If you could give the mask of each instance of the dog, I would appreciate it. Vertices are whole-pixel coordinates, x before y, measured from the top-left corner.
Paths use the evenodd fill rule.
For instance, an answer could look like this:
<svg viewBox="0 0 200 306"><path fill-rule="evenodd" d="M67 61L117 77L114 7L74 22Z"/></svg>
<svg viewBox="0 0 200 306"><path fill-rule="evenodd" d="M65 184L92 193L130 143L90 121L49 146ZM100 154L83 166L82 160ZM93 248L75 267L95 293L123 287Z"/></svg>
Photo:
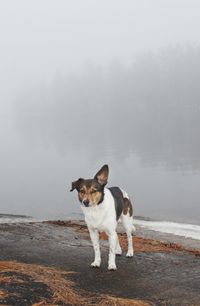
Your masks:
<svg viewBox="0 0 200 306"><path fill-rule="evenodd" d="M101 261L101 256L99 242L99 232L104 232L108 235L109 241L109 249L108 270L116 270L115 256L123 254L119 242L118 237L116 232L117 224L120 219L126 232L128 240L128 251L126 256L131 258L134 254L132 235L134 229L133 222L133 208L127 193L118 187L105 188L108 180L109 170L108 165L104 165L96 174L93 179L86 179L80 178L72 183L71 191L76 189L78 192L78 196L88 229L93 246L95 256L94 260L91 264L92 267L100 267Z"/></svg>

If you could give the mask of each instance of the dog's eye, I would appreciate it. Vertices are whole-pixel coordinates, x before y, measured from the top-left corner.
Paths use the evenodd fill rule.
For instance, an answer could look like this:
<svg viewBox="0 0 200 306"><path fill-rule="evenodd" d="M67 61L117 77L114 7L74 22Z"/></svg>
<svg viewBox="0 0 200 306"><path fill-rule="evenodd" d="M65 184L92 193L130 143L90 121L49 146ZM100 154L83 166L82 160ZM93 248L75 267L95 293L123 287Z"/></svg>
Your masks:
<svg viewBox="0 0 200 306"><path fill-rule="evenodd" d="M81 195L82 194L85 194L85 190L80 190Z"/></svg>
<svg viewBox="0 0 200 306"><path fill-rule="evenodd" d="M92 189L91 194L95 194L97 191L98 190L93 190Z"/></svg>

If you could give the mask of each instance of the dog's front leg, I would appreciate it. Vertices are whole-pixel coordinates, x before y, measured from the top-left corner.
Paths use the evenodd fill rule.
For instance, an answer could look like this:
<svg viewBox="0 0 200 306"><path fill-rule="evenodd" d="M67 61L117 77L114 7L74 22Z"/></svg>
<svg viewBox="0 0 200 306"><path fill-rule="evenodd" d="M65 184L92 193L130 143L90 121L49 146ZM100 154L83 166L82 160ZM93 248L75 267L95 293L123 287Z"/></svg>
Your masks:
<svg viewBox="0 0 200 306"><path fill-rule="evenodd" d="M116 251L117 239L117 235L116 231L112 231L114 232L109 233L109 252L108 269L110 270L114 270L118 269L116 267L115 261Z"/></svg>
<svg viewBox="0 0 200 306"><path fill-rule="evenodd" d="M99 242L99 235L98 231L92 228L88 228L89 230L90 236L93 246L95 255L95 259L94 260L91 264L92 267L100 267L101 262L101 258Z"/></svg>

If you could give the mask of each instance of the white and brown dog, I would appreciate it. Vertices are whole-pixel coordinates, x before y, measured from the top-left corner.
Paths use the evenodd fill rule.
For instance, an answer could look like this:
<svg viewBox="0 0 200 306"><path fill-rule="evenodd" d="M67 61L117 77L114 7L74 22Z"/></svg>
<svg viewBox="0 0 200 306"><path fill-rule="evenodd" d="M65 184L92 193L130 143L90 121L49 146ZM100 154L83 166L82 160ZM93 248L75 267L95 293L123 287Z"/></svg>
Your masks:
<svg viewBox="0 0 200 306"><path fill-rule="evenodd" d="M76 181L72 182L72 187L70 191L77 190L82 210L85 216L85 220L88 228L93 245L95 256L95 258L91 265L93 267L100 267L101 262L101 258L99 242L99 232L105 232L109 238L109 251L108 270L116 270L115 255L121 255L122 252L116 231L118 219L122 219L121 220L126 232L128 240L128 251L126 255L128 257L132 257L134 253L133 247L132 234L134 229L133 222L133 210L132 205L126 192L117 187L106 188L105 186L107 183L109 171L108 165L104 165L96 174L93 179L86 179L80 178Z"/></svg>

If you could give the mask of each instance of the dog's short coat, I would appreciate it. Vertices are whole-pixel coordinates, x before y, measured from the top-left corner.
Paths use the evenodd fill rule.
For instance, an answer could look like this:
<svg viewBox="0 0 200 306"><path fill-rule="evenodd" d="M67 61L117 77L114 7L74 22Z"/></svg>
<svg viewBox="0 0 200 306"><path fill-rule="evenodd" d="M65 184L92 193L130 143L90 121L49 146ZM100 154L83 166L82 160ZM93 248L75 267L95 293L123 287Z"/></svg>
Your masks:
<svg viewBox="0 0 200 306"><path fill-rule="evenodd" d="M126 192L117 187L106 188L105 186L107 183L109 171L108 165L104 165L97 173L93 179L85 179L81 178L76 181L72 182L72 187L70 191L77 190L82 210L85 216L85 220L89 231L95 254L95 258L91 265L93 267L100 267L101 262L101 258L99 242L99 232L105 232L109 238L109 251L108 270L116 270L115 258L116 254L120 256L122 252L116 231L118 219L122 219L121 220L126 232L128 240L128 251L126 255L128 257L132 257L134 253L133 247L132 234L134 229L133 222L133 210L132 205Z"/></svg>

